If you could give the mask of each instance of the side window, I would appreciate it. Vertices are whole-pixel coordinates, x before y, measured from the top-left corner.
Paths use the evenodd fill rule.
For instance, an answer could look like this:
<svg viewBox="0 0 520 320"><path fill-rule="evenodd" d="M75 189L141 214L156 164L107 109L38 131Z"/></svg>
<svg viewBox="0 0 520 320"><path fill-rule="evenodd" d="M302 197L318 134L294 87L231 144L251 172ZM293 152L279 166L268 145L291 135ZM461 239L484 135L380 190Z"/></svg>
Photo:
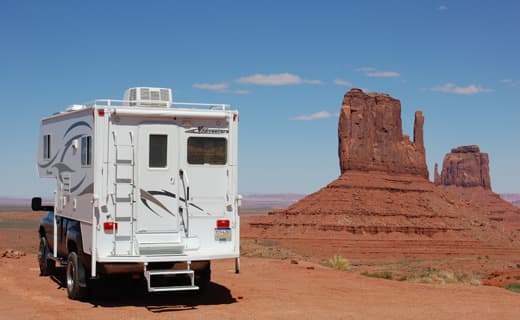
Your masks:
<svg viewBox="0 0 520 320"><path fill-rule="evenodd" d="M200 137L189 137L188 140L188 151L187 160L189 164L196 164L225 165L227 161L227 140L224 138Z"/></svg>
<svg viewBox="0 0 520 320"><path fill-rule="evenodd" d="M48 160L46 159L50 159L51 149L51 142L50 135L44 135L43 138L43 159Z"/></svg>
<svg viewBox="0 0 520 320"><path fill-rule="evenodd" d="M149 137L149 168L167 168L167 135L151 134Z"/></svg>
<svg viewBox="0 0 520 320"><path fill-rule="evenodd" d="M86 136L81 138L81 165L84 166L89 166L91 165L92 155L92 137L90 136Z"/></svg>

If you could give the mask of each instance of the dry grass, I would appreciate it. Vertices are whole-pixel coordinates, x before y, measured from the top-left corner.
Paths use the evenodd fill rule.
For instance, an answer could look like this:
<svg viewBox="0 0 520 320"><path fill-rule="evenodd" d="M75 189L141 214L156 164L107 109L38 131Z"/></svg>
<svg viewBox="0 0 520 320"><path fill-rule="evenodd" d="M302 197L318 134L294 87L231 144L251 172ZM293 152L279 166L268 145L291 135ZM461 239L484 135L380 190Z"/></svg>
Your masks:
<svg viewBox="0 0 520 320"><path fill-rule="evenodd" d="M345 258L340 255L334 255L328 262L329 266L333 268L334 269L342 271L347 271L351 269L351 265L349 260Z"/></svg>

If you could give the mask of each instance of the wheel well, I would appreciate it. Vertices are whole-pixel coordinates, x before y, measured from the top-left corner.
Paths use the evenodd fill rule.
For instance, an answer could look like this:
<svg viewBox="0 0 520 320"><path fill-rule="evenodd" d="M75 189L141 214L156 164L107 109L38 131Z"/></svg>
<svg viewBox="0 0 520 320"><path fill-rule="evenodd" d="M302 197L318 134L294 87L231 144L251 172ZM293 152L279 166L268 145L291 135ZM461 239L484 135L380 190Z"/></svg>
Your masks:
<svg viewBox="0 0 520 320"><path fill-rule="evenodd" d="M67 248L69 253L71 252L75 252L79 254L76 243L72 240L68 240L67 243Z"/></svg>

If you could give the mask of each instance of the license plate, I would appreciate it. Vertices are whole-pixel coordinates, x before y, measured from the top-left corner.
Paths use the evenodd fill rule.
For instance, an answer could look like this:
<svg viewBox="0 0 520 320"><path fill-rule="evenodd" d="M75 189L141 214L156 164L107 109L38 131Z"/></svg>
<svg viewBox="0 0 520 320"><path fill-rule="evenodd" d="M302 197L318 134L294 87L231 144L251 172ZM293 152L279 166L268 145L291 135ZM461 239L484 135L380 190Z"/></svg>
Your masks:
<svg viewBox="0 0 520 320"><path fill-rule="evenodd" d="M218 228L220 229L215 229L215 240L218 241L231 241L232 236L231 229L229 228Z"/></svg>

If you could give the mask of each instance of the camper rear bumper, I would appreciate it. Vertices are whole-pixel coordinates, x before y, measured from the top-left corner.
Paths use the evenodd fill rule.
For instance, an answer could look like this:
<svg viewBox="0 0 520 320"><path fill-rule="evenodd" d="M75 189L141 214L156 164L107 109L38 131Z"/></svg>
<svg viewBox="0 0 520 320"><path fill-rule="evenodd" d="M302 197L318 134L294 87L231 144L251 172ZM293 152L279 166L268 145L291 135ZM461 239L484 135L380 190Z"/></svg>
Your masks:
<svg viewBox="0 0 520 320"><path fill-rule="evenodd" d="M102 274L111 274L134 273L142 273L145 268L145 263L99 263L97 267L98 272ZM194 261L190 263L190 268L193 270L201 270L208 265L209 261ZM186 268L186 262L170 262L172 265L179 266L182 268ZM162 265L165 263L163 261Z"/></svg>
<svg viewBox="0 0 520 320"><path fill-rule="evenodd" d="M135 256L116 256L98 257L96 260L98 263L106 265L117 264L127 264L132 268L132 264L141 265L145 263L162 262L185 262L206 261L222 259L228 259L239 258L239 253L231 253L229 254L222 254L200 255L173 255Z"/></svg>

